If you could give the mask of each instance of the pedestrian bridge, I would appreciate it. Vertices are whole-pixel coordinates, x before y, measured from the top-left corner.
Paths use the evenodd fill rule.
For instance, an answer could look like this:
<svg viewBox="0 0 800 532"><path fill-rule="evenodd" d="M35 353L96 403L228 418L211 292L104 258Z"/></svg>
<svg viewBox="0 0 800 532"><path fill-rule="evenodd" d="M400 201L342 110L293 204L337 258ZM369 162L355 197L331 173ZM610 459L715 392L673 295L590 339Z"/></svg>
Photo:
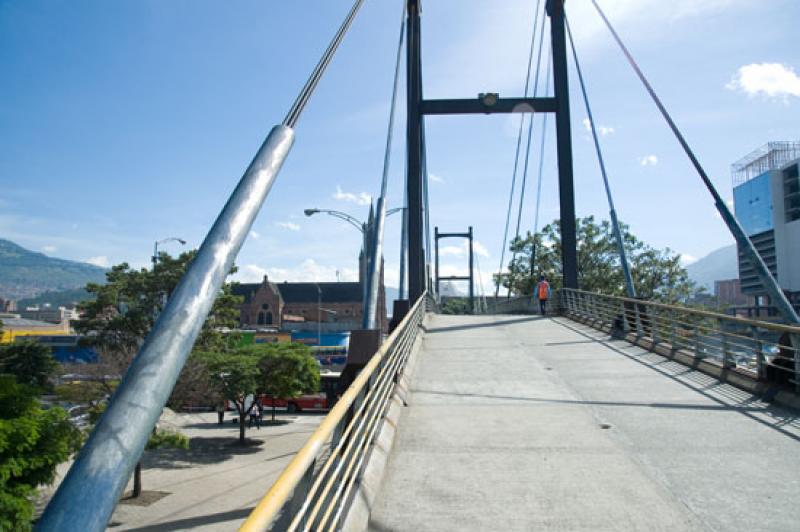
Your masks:
<svg viewBox="0 0 800 532"><path fill-rule="evenodd" d="M612 335L573 308L562 308L562 315L497 314L454 317L427 312L418 303L254 511L242 530L365 530L383 531L502 530L795 530L800 518L800 421L795 410L760 401L765 385L754 378L747 392L747 364L738 357L731 338L716 332L734 364L723 367L701 345L711 345L712 331L692 335L693 355L680 348L678 338L660 355L652 341L666 322L649 307L637 310L639 330ZM787 389L777 392L785 402L792 402L792 392ZM643 341L642 322L647 324L649 336Z"/></svg>

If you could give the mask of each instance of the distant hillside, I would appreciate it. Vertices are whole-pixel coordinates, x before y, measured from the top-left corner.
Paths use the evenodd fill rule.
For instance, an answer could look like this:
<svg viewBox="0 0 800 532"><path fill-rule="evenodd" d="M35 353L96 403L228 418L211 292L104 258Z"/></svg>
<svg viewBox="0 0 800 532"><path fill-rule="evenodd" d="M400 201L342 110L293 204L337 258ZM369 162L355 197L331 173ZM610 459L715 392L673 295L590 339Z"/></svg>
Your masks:
<svg viewBox="0 0 800 532"><path fill-rule="evenodd" d="M56 308L62 306L68 307L86 300L93 299L94 295L89 293L83 288L78 288L59 291L46 291L34 297L21 299L17 301L18 309L23 309L27 307L36 306L40 307L48 304L52 307Z"/></svg>
<svg viewBox="0 0 800 532"><path fill-rule="evenodd" d="M738 268L737 249L735 245L731 245L715 250L704 257L686 267L689 277L699 285L706 288L708 292L713 294L714 288L714 281L719 280L738 278Z"/></svg>
<svg viewBox="0 0 800 532"><path fill-rule="evenodd" d="M30 251L8 240L0 239L0 297L14 299L31 298L48 291L61 291L79 288L90 282L105 282L105 269L85 263L49 257L41 253Z"/></svg>

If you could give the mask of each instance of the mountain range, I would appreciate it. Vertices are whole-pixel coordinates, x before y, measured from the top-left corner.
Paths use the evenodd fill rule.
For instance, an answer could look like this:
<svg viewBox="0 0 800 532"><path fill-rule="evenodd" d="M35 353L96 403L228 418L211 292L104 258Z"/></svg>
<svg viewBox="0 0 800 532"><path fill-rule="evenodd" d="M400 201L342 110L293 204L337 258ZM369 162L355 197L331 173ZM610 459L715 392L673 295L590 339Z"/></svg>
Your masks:
<svg viewBox="0 0 800 532"><path fill-rule="evenodd" d="M697 261L686 266L690 279L699 285L705 288L707 292L713 294L714 290L714 281L738 278L738 262L736 245L730 245L718 249L710 253Z"/></svg>
<svg viewBox="0 0 800 532"><path fill-rule="evenodd" d="M104 282L106 269L85 263L55 258L26 249L8 240L0 239L0 298L17 300L34 297L46 292L56 292L84 287L89 282Z"/></svg>
<svg viewBox="0 0 800 532"><path fill-rule="evenodd" d="M89 282L104 282L106 269L85 263L55 258L26 249L8 240L0 239L0 298L17 300L35 298L37 303L43 293L49 299L58 299L59 293L66 292L64 296L71 300L76 298L77 292ZM737 254L736 245L729 245L716 250L686 267L690 278L709 292L713 293L715 280L738 278ZM465 295L459 287L443 283L442 292L451 295ZM386 302L391 313L391 303L396 297L396 289L387 286Z"/></svg>

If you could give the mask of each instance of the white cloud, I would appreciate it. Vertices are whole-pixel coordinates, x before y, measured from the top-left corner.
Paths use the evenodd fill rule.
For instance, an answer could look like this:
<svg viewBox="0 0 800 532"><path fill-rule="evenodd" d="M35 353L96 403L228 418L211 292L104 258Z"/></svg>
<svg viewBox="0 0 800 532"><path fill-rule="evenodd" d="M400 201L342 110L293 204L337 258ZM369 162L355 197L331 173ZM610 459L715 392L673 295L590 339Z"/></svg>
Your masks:
<svg viewBox="0 0 800 532"><path fill-rule="evenodd" d="M372 201L372 197L365 192L356 193L348 192L343 191L339 185L336 191L332 197L337 200L355 203L358 205L369 205Z"/></svg>
<svg viewBox="0 0 800 532"><path fill-rule="evenodd" d="M88 258L85 262L100 267L107 268L110 266L110 262L107 256L96 256Z"/></svg>
<svg viewBox="0 0 800 532"><path fill-rule="evenodd" d="M439 256L465 256L465 251L463 247L457 246L445 246L439 248Z"/></svg>
<svg viewBox="0 0 800 532"><path fill-rule="evenodd" d="M681 254L681 255L680 259L681 265L686 266L695 262L699 259L689 254Z"/></svg>
<svg viewBox="0 0 800 532"><path fill-rule="evenodd" d="M486 247L477 240L473 242L473 252L478 255L483 257L487 257L487 259L490 255Z"/></svg>
<svg viewBox="0 0 800 532"><path fill-rule="evenodd" d="M258 240L260 238L260 234L254 230L251 230L250 232L250 236L254 239Z"/></svg>
<svg viewBox="0 0 800 532"><path fill-rule="evenodd" d="M275 225L281 228L286 229L292 231L299 231L301 227L297 224L293 222L286 221L284 222L276 222L276 224Z"/></svg>
<svg viewBox="0 0 800 532"><path fill-rule="evenodd" d="M800 97L800 76L797 75L792 67L778 63L754 63L740 67L731 81L726 85L727 89L746 93L750 97L762 96L767 98L786 99L790 96Z"/></svg>
<svg viewBox="0 0 800 532"><path fill-rule="evenodd" d="M58 248L56 246L50 245L46 245L42 247L42 250L47 253L52 253L56 252Z"/></svg>
<svg viewBox="0 0 800 532"><path fill-rule="evenodd" d="M641 166L653 166L657 165L659 161L657 156L653 155L647 155L639 158L639 162Z"/></svg>
<svg viewBox="0 0 800 532"><path fill-rule="evenodd" d="M595 124L597 131L600 136L606 136L615 132L615 129L612 127L604 126ZM584 128L585 126L586 131L591 133L591 123L588 118L584 118L583 122Z"/></svg>
<svg viewBox="0 0 800 532"><path fill-rule="evenodd" d="M466 257L468 252L468 241L464 240L461 245L450 245L438 248L440 256ZM473 253L476 255L489 258L490 255L486 247L478 241L476 239L473 243Z"/></svg>
<svg viewBox="0 0 800 532"><path fill-rule="evenodd" d="M445 183L445 179L441 176L437 174L431 173L429 173L429 178L431 182L440 183Z"/></svg>
<svg viewBox="0 0 800 532"><path fill-rule="evenodd" d="M239 282L260 282L266 274L271 282L333 282L337 280L337 271L339 275L339 279L344 282L358 281L358 270L350 268L338 268L334 266L321 265L312 259L307 259L293 267L271 267L265 268L255 264L247 264L241 267L234 277Z"/></svg>

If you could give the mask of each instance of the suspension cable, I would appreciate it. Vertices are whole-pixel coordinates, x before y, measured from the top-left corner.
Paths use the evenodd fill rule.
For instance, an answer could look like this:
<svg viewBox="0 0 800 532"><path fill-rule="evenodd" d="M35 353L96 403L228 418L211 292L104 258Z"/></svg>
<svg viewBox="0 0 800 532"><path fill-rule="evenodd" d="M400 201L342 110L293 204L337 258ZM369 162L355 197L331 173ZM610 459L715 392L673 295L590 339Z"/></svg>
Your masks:
<svg viewBox="0 0 800 532"><path fill-rule="evenodd" d="M537 247L536 246L536 234L538 233L540 214L541 192L543 176L544 153L545 149L548 115L546 112L543 117L542 125L537 182L537 190L535 211L534 216L533 237L530 266L531 276L535 280L534 273ZM550 71L552 64L552 53L549 54L548 70L546 82L546 86L549 87ZM552 44L549 49L552 50Z"/></svg>
<svg viewBox="0 0 800 532"><path fill-rule="evenodd" d="M519 158L523 133L524 122L526 114L522 113L520 119L512 176L511 185L509 196L501 255L496 282L495 293L495 297L498 297L500 286L509 229L518 168ZM524 97L528 96L533 56L534 54L539 16L541 9L541 0L538 0L536 6L529 53L526 78L524 92Z"/></svg>
<svg viewBox="0 0 800 532"><path fill-rule="evenodd" d="M527 140L523 170L523 178L520 190L520 199L518 207L515 235L515 240L518 240L520 235L521 221L523 211L529 164L529 160L533 129L534 115L532 114L530 118L527 136ZM546 17L542 17L539 46L534 87L534 97L538 96L539 84L539 78L541 70L541 61L543 49L544 27L546 21ZM511 296L514 275L513 264L516 258L517 253L515 250L512 255L511 266L509 269L509 283L507 297ZM547 90L547 84L549 81L549 72L550 62L548 59L547 68L547 74L548 82L545 83L545 90Z"/></svg>
<svg viewBox="0 0 800 532"><path fill-rule="evenodd" d="M383 253L383 241L386 213L386 194L388 186L388 177L390 165L393 133L395 120L402 54L406 24L405 15L405 3L404 1L401 16L400 34L397 47L391 100L380 192L377 204L377 210L371 244L369 248L367 258L366 299L362 322L365 329L374 329L378 327L378 295L380 282L381 260Z"/></svg>
<svg viewBox="0 0 800 532"><path fill-rule="evenodd" d="M583 75L580 65L569 22L565 12L564 20L575 66L588 118L594 145L603 181L610 211L610 215L613 231L617 245L627 291L629 298L636 298L636 292L625 250L623 237L617 217L606 169L604 159L600 145Z"/></svg>
<svg viewBox="0 0 800 532"><path fill-rule="evenodd" d="M329 64L363 3L363 0L355 0L353 6L318 63L287 114L283 122L284 126L294 128L294 127L323 74Z"/></svg>
<svg viewBox="0 0 800 532"><path fill-rule="evenodd" d="M714 200L716 208L732 234L739 245L740 250L748 259L773 303L788 322L796 324L800 323L800 319L748 236L725 203L682 134L627 48L598 4L596 0L591 0L595 8L641 81L699 175Z"/></svg>

